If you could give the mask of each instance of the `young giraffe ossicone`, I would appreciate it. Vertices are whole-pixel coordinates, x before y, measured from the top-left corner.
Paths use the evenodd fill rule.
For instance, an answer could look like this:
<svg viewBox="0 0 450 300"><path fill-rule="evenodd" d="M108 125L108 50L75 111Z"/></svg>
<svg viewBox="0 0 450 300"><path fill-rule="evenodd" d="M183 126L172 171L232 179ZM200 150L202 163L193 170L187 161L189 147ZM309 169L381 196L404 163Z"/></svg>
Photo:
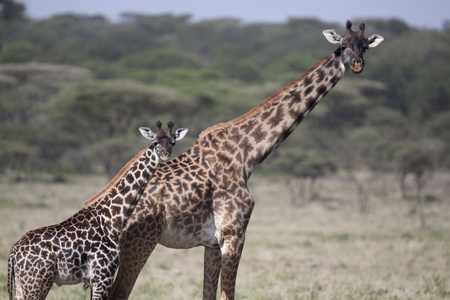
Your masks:
<svg viewBox="0 0 450 300"><path fill-rule="evenodd" d="M177 158L161 165L147 186L145 191L120 238L121 261L109 299L127 299L142 268L155 247L158 243L171 248L184 249L204 245L204 268L203 299L216 299L218 280L221 279L221 299L234 299L236 277L239 263L244 244L245 234L254 205L254 200L247 187L247 183L254 169L287 138L304 118L315 106L337 83L349 68L355 73L362 73L364 66L363 53L369 48L377 46L383 39L379 34L364 39L364 24L360 24L358 32L351 29L352 23L347 21L345 36L341 37L333 30L327 30L323 32L329 42L340 45L332 54L321 60L307 73L246 114L234 120L211 127L202 132L194 145Z"/></svg>
<svg viewBox="0 0 450 300"><path fill-rule="evenodd" d="M54 282L59 286L84 283L86 288L91 287L91 299L106 299L113 282L113 278L119 262L119 236L135 206L150 179L161 161L168 161L176 141L182 139L188 131L184 128L178 129L172 134L173 123L169 122L166 132L161 129L162 124L159 120L156 124L158 131L154 134L149 128L143 127L138 128L145 138L153 141L152 145L138 153L101 192L85 203L85 207L71 217L61 223L41 228L27 232L11 249L8 260L8 290L10 299L13 299L13 284L15 288L15 299L45 299Z"/></svg>

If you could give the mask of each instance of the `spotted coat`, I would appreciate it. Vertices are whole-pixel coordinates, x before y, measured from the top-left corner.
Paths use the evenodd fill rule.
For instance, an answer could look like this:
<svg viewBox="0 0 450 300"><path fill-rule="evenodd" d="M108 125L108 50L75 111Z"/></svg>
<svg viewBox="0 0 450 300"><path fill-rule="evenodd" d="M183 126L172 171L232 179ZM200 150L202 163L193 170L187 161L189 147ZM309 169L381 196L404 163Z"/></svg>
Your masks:
<svg viewBox="0 0 450 300"><path fill-rule="evenodd" d="M346 43L329 56L321 60L307 73L246 114L232 121L214 126L202 132L194 145L179 157L160 166L148 185L120 238L121 262L115 282L109 299L127 299L142 268L155 247L158 243L168 247L182 249L200 246L205 246L204 266L203 299L216 299L219 276L221 280L221 299L234 299L235 284L239 262L244 244L245 234L254 205L254 200L248 189L247 183L252 173L259 164L283 142L318 103L338 82L349 68L357 74L363 69L362 47L369 47L370 43L379 43L382 38L377 35L361 42L364 38L361 30L353 33L350 22L347 26L346 38L342 38L334 32L325 32L333 37L333 42Z"/></svg>
<svg viewBox="0 0 450 300"><path fill-rule="evenodd" d="M161 159L167 159L171 152L176 138L184 136L186 129L176 131L175 138L171 133L171 128L165 132L160 129L161 125L158 121L158 134L153 134L149 128L140 127L141 133L155 142L148 148L143 150L131 160L103 191L88 201L88 205L66 220L58 224L44 227L27 232L11 249L8 260L8 289L11 300L13 296L13 283L15 287L15 299L45 299L54 282L59 285L66 285L84 283L85 287L91 287L91 299L106 299L112 284L114 275L119 262L119 236L149 180L158 166Z"/></svg>

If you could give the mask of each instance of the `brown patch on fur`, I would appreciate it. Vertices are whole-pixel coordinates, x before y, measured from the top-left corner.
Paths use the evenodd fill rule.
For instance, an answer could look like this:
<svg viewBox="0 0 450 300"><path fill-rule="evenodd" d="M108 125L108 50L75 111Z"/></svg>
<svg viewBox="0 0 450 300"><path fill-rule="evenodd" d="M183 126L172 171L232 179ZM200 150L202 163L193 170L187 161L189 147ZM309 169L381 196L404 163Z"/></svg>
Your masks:
<svg viewBox="0 0 450 300"><path fill-rule="evenodd" d="M285 87L278 92L270 98L265 101L247 113L235 119L225 123L221 123L214 126L210 127L205 130L200 134L199 139L204 137L211 132L220 130L238 123L259 111L281 97L282 95L294 85L302 80L312 72L327 59L330 57L326 57L321 60L311 69L300 78Z"/></svg>

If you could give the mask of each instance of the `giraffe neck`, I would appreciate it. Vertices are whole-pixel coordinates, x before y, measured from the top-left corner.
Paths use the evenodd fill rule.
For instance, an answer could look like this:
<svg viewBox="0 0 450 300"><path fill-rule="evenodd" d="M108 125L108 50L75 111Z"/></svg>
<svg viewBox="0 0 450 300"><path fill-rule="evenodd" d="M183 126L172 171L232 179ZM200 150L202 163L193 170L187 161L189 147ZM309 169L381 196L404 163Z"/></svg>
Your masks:
<svg viewBox="0 0 450 300"><path fill-rule="evenodd" d="M227 123L219 124L206 130L200 135L200 139L208 136L212 139L217 138L217 140L229 144L231 140L238 147L231 151L236 153L232 160L242 162L244 169L244 177L248 178L257 166L284 141L315 106L336 84L344 76L345 68L341 61L339 56L334 53L320 61L307 73L246 114ZM220 149L228 148L226 145L221 145ZM234 145L230 145L232 149Z"/></svg>
<svg viewBox="0 0 450 300"><path fill-rule="evenodd" d="M155 146L151 145L150 147L142 151L137 155L121 170L116 178L112 180L113 185L108 185L101 194L102 196L93 203L91 207L96 210L104 219L105 224L109 225L119 232L121 231L129 217L133 211L145 188L159 164L159 158L154 150Z"/></svg>

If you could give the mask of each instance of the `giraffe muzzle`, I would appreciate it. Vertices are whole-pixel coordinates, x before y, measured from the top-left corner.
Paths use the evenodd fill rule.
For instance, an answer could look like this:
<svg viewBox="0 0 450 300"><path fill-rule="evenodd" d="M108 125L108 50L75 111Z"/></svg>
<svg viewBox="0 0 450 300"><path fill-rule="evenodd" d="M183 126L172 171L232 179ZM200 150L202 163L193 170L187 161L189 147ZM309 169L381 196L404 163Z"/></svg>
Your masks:
<svg viewBox="0 0 450 300"><path fill-rule="evenodd" d="M161 161L165 162L169 160L170 158L170 153L164 152L163 151L160 155L160 157Z"/></svg>
<svg viewBox="0 0 450 300"><path fill-rule="evenodd" d="M352 69L353 73L358 74L362 72L363 71L363 67L364 65L362 60L356 61L358 60L354 59L352 61L353 68Z"/></svg>

